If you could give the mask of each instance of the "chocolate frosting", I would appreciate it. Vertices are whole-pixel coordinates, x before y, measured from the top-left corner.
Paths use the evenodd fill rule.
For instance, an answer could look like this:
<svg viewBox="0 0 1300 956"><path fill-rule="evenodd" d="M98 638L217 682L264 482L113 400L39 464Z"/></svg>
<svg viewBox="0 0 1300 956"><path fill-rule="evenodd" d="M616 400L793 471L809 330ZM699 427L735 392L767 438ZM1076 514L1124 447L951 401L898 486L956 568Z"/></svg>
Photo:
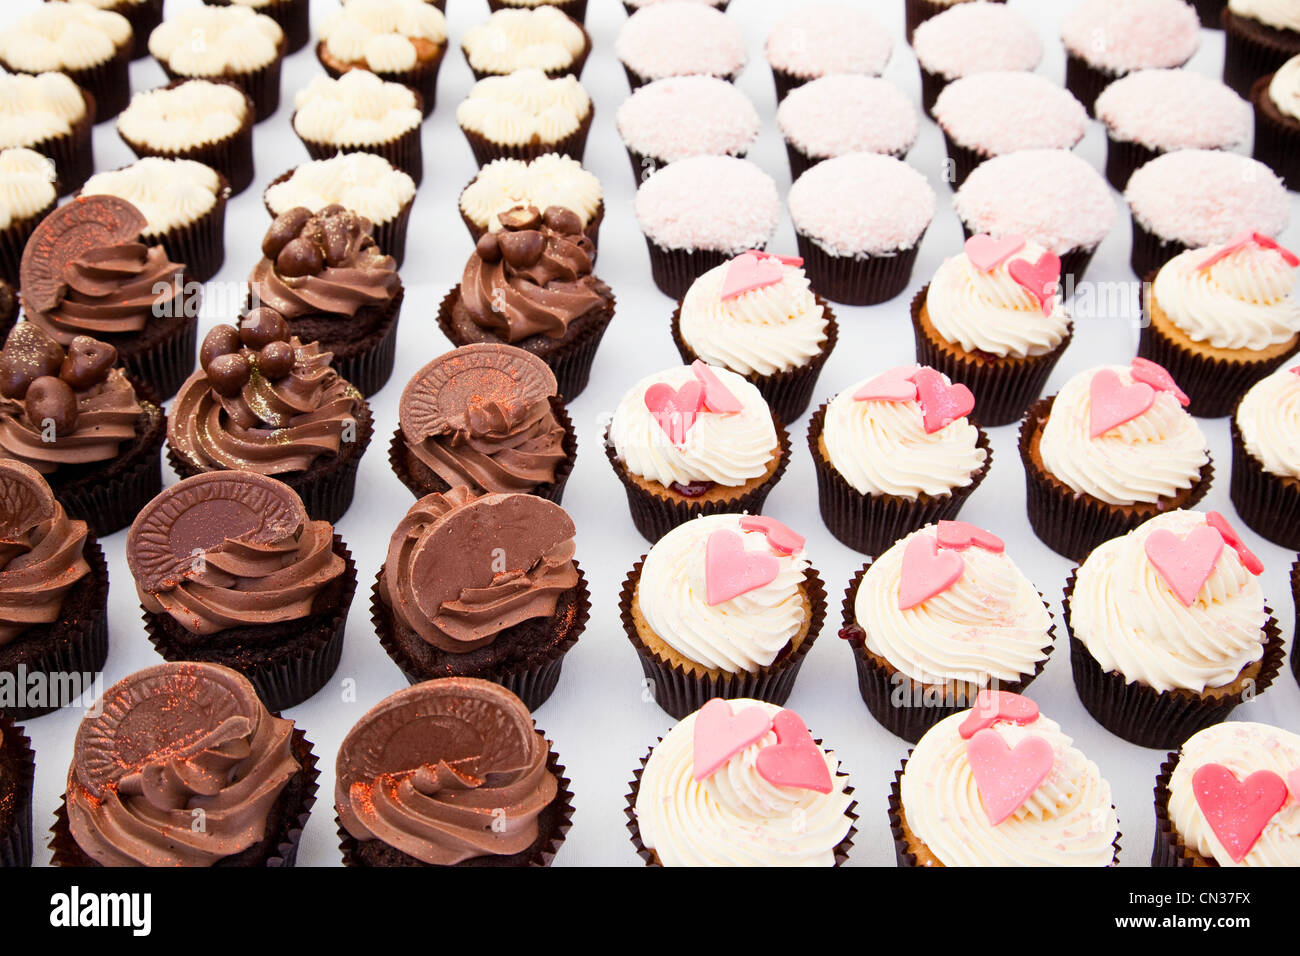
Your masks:
<svg viewBox="0 0 1300 956"><path fill-rule="evenodd" d="M135 518L126 541L127 560L146 612L169 615L190 633L208 635L235 627L298 620L310 615L317 593L345 572L345 561L333 552L333 527L326 521L311 521L295 491L277 480L251 472L217 471L188 478L164 490Z"/></svg>
<svg viewBox="0 0 1300 956"><path fill-rule="evenodd" d="M9 459L0 459L0 648L9 643L30 627L58 620L65 595L91 571L83 555L88 531L85 521L69 519L62 505L56 501L48 485L37 471L25 464Z"/></svg>
<svg viewBox="0 0 1300 956"><path fill-rule="evenodd" d="M554 375L545 363L532 354L506 345L476 344L452 350L425 366L405 387L398 413L407 450L453 488L462 485L482 493L528 492L555 479L556 468L566 458L562 445L566 432L554 414L551 401L558 391Z"/></svg>
<svg viewBox="0 0 1300 956"><path fill-rule="evenodd" d="M465 653L491 643L500 632L525 620L553 615L560 595L578 583L578 573L573 561L575 528L566 511L552 502L526 494L490 494L476 497L467 487L457 487L444 494L430 494L416 502L393 533L385 562L383 597L398 618L432 646L451 653Z"/></svg>
<svg viewBox="0 0 1300 956"><path fill-rule="evenodd" d="M513 343L537 334L561 338L575 319L606 304L607 287L592 275L594 247L574 212L550 206L543 217L535 207L518 207L498 215L504 229L481 237L464 270L460 289L461 303L476 324Z"/></svg>
<svg viewBox="0 0 1300 956"><path fill-rule="evenodd" d="M77 733L66 793L70 834L85 853L104 866L208 866L257 844L265 837L270 811L289 780L302 770L291 751L292 721L271 716L246 678L229 668L213 664L186 662L162 664L139 671L114 685L104 695L102 715L83 719Z"/></svg>
<svg viewBox="0 0 1300 956"><path fill-rule="evenodd" d="M377 839L428 864L451 865L473 857L516 854L526 849L538 838L538 814L556 798L559 783L547 767L550 745L534 728L529 711L513 693L489 681L465 678L448 678L421 683L391 695L366 714L349 733L338 751L335 807L345 830L358 841Z"/></svg>

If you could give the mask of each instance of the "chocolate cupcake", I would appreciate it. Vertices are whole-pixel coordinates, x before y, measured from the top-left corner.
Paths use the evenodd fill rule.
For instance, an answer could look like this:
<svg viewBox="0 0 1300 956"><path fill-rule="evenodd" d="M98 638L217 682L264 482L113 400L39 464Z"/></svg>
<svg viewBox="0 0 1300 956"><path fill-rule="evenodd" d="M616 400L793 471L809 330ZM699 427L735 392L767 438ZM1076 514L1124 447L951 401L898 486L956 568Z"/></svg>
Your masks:
<svg viewBox="0 0 1300 956"><path fill-rule="evenodd" d="M1300 363L1290 368L1283 367L1261 380L1247 392L1234 413L1231 429L1233 456L1230 496L1239 516L1255 532L1290 551L1300 551L1300 437Z"/></svg>
<svg viewBox="0 0 1300 956"><path fill-rule="evenodd" d="M555 154L547 154L528 161L505 158L493 161L484 166L460 194L458 204L461 215L475 243L485 232L501 230L500 214L519 206L531 206L542 210L552 206L563 207L577 214L584 230L594 247L598 245L599 229L605 213L602 187L599 179L571 157Z"/></svg>
<svg viewBox="0 0 1300 956"><path fill-rule="evenodd" d="M37 470L12 458L0 458L0 490L6 505L0 517L0 663L0 675L6 678L6 692L0 700L0 718L29 719L72 704L82 695L87 705L97 676L106 661L108 649L107 591L108 577L104 555L84 521L71 519ZM5 800L6 783L12 794L14 780L4 772L14 770L12 742L0 736L0 865L17 865L9 860L20 848L8 846L9 827L4 819L6 808L21 809Z"/></svg>
<svg viewBox="0 0 1300 956"><path fill-rule="evenodd" d="M466 487L424 496L407 512L390 539L388 553L373 590L372 619L381 644L412 685L438 677L474 677L492 681L514 693L533 711L549 698L559 679L563 661L586 627L590 605L586 581L573 558L575 527L561 506L533 495L511 494L475 495Z"/></svg>
<svg viewBox="0 0 1300 956"><path fill-rule="evenodd" d="M480 343L455 349L426 364L405 386L399 407L399 425L390 445L389 459L396 475L418 498L464 486L475 494L510 493L534 494L559 504L576 456L576 432L559 397L556 380L549 367L534 354L503 344Z"/></svg>
<svg viewBox="0 0 1300 956"><path fill-rule="evenodd" d="M243 675L220 665L187 662L163 664L135 672L106 691L101 712L85 718L78 729L63 802L58 809L50 843L55 866L88 867L154 866L287 867L295 865L300 838L315 800L317 771L311 744L292 721L271 715ZM168 788L141 787L139 779L150 767L166 776Z"/></svg>
<svg viewBox="0 0 1300 956"><path fill-rule="evenodd" d="M313 521L337 522L351 505L359 462L373 436L372 412L358 390L331 367L331 354L315 342L304 343L291 333L287 321L270 307L261 307L246 315L240 326L217 324L206 336L200 352L200 368L182 385L171 407L168 429L168 460L181 478L225 470L253 472L274 477L295 490Z"/></svg>
<svg viewBox="0 0 1300 956"><path fill-rule="evenodd" d="M111 344L81 335L72 337L66 349L30 320L15 324L0 352L0 451L3 457L23 462L44 474L58 499L75 519L85 520L98 537L123 529L161 486L161 448L167 422L154 394L117 365L117 352Z"/></svg>
<svg viewBox="0 0 1300 956"><path fill-rule="evenodd" d="M1290 58L1300 53L1300 12L1292 4L1262 0L1230 0L1220 16L1225 35L1225 48L1223 64L1223 80L1242 96L1247 96L1255 80L1277 70Z"/></svg>
<svg viewBox="0 0 1300 956"><path fill-rule="evenodd" d="M423 116L419 94L400 83L383 80L367 70L353 69L336 78L318 77L295 95L292 126L313 160L325 160L340 152L367 152L381 156L393 166L409 175L417 187L422 179L421 125Z"/></svg>
<svg viewBox="0 0 1300 956"><path fill-rule="evenodd" d="M146 633L157 651L168 661L193 661L230 667L249 680L269 709L277 712L307 700L325 685L336 670L342 649L345 619L355 591L356 575L350 552L329 522L310 519L300 497L287 485L267 476L245 471L217 471L186 478L166 489L144 508L133 522L126 544L127 561L143 608Z"/></svg>
<svg viewBox="0 0 1300 956"><path fill-rule="evenodd" d="M161 244L147 244L141 239L149 221L134 205L114 195L84 196L51 212L35 229L24 250L20 268L22 305L25 317L65 348L78 336L88 334L114 347L124 369L151 389L158 399L170 398L193 367L201 286L188 275L186 264L173 262Z"/></svg>
<svg viewBox="0 0 1300 956"><path fill-rule="evenodd" d="M203 0L207 4L215 6L244 6L253 8L257 12L269 17L279 24L284 33L286 41L286 55L291 54L305 47L310 37L309 12L309 0Z"/></svg>
<svg viewBox="0 0 1300 956"><path fill-rule="evenodd" d="M419 95L419 106L427 117L436 105L437 78L448 44L446 19L440 9L422 0L351 0L321 23L316 55L329 76L336 78L353 69L368 69L381 79L406 85Z"/></svg>
<svg viewBox="0 0 1300 956"><path fill-rule="evenodd" d="M905 0L905 34L908 44L914 44L916 32L923 23L940 15L945 11L955 6L968 2L968 0ZM1005 3L1007 0L989 0L994 3Z"/></svg>
<svg viewBox="0 0 1300 956"><path fill-rule="evenodd" d="M122 15L130 22L133 38L131 53L131 59L138 59L148 55L148 35L161 23L163 10L163 0L67 0L67 2L80 3Z"/></svg>
<svg viewBox="0 0 1300 956"><path fill-rule="evenodd" d="M92 132L95 112L94 98L82 90L63 73L47 72L34 77L23 74L0 74L0 120L10 132L5 147L27 147L53 160L55 168L54 180L61 196L79 188L93 170Z"/></svg>
<svg viewBox="0 0 1300 956"><path fill-rule="evenodd" d="M531 160L548 153L557 153L581 162L594 115L594 104L575 76L569 74L552 78L537 68L524 68L506 75L485 77L476 83L457 109L457 121L480 167L500 158Z"/></svg>
<svg viewBox="0 0 1300 956"><path fill-rule="evenodd" d="M527 706L509 690L485 680L456 677L423 682L390 695L365 714L344 739L337 759L335 804L345 867L549 867L571 826L572 796L552 744L535 726Z"/></svg>
<svg viewBox="0 0 1300 956"><path fill-rule="evenodd" d="M22 728L5 715L0 714L0 868L31 866L32 848L32 801L35 767L35 755L30 743Z"/></svg>
<svg viewBox="0 0 1300 956"><path fill-rule="evenodd" d="M288 323L289 333L304 342L314 343L333 356L333 365L340 376L367 397L380 389L390 378L395 358L396 331L405 291L394 258L376 245L369 218L332 203L313 213L303 206L291 207L277 216L262 241L263 256L250 275L250 303L255 311L266 305ZM270 316L269 325L279 325Z"/></svg>
<svg viewBox="0 0 1300 956"><path fill-rule="evenodd" d="M501 76L525 69L539 69L552 78L570 74L579 79L592 45L590 36L580 23L555 7L549 5L528 9L498 10L464 34L460 45L476 81L491 76Z"/></svg>
<svg viewBox="0 0 1300 956"><path fill-rule="evenodd" d="M739 25L720 11L705 4L676 2L649 5L633 13L619 31L613 50L623 66L632 90L652 81L674 76L707 75L734 81L744 69L748 57L744 37Z"/></svg>
<svg viewBox="0 0 1300 956"><path fill-rule="evenodd" d="M946 7L925 20L913 35L908 31L920 71L922 106L930 114L939 94L949 82L983 71L1035 71L1042 59L1043 47L1038 32L1019 12L1000 2L931 4L929 0L908 0L909 12L915 4Z"/></svg>
<svg viewBox="0 0 1300 956"><path fill-rule="evenodd" d="M1287 60L1276 72L1256 80L1249 93L1255 117L1254 157L1274 170L1292 190L1300 189L1300 55Z"/></svg>
<svg viewBox="0 0 1300 956"><path fill-rule="evenodd" d="M562 400L569 403L586 387L594 354L614 314L615 298L607 285L592 273L594 247L583 231L578 214L558 206L548 207L543 215L535 206L518 206L497 216L504 229L481 236L466 265L461 283L444 298L438 314L439 327L455 346L482 343L512 345L538 356L553 370Z"/></svg>
<svg viewBox="0 0 1300 956"><path fill-rule="evenodd" d="M618 131L631 161L635 181L640 184L660 166L682 159L703 155L745 156L761 129L760 118L751 100L733 84L713 76L691 75L656 80L637 89L620 105L616 119Z"/></svg>
<svg viewBox="0 0 1300 956"><path fill-rule="evenodd" d="M793 178L797 180L810 167L824 160L859 152L884 154L899 159L904 158L915 141L919 131L918 115L913 102L894 85L880 78L857 75L833 75L815 79L793 90L781 103L777 111L777 124L784 138Z"/></svg>
<svg viewBox="0 0 1300 956"><path fill-rule="evenodd" d="M18 284L22 252L28 239L38 224L56 206L58 189L54 163L40 152L24 147L15 147L0 150L0 280L10 284ZM12 318L0 312L0 325L6 327L12 323Z"/></svg>
<svg viewBox="0 0 1300 956"><path fill-rule="evenodd" d="M778 103L799 86L817 78L834 74L882 75L892 55L893 41L889 32L872 16L855 3L819 1L800 5L773 25L765 44L765 54L774 76Z"/></svg>

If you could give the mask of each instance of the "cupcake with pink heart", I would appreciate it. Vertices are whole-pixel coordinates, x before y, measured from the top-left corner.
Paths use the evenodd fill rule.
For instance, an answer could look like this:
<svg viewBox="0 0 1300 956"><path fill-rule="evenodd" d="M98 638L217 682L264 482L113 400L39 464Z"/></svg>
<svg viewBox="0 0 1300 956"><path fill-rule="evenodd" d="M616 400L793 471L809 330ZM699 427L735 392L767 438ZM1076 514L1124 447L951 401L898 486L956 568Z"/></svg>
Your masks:
<svg viewBox="0 0 1300 956"><path fill-rule="evenodd" d="M1233 454L1230 496L1239 516L1255 532L1290 551L1300 550L1300 390L1300 364L1290 363L1263 379L1247 392L1233 416L1231 430Z"/></svg>
<svg viewBox="0 0 1300 956"><path fill-rule="evenodd" d="M1100 543L1124 534L1157 514L1195 506L1207 493L1213 473L1205 435L1187 410L1188 398L1164 367L1137 357L1127 366L1104 366L1084 371L1067 381L1058 394L1034 403L1021 425L1019 448L1025 471L1029 520L1038 538L1058 553L1080 562Z"/></svg>
<svg viewBox="0 0 1300 956"><path fill-rule="evenodd" d="M850 386L813 414L807 435L818 483L820 509L826 527L842 543L868 555L880 555L902 537L928 524L956 517L963 504L985 478L992 459L988 436L968 418L976 404L972 392L931 367L913 365L896 367Z"/></svg>
<svg viewBox="0 0 1300 956"><path fill-rule="evenodd" d="M1243 541L1237 529L1219 513L1178 510L1156 516L1129 533L1099 545L1067 581L1064 606L1075 686L1083 706L1109 731L1139 746L1167 749L1179 747L1196 732L1224 721L1239 704L1253 699L1269 687L1281 669L1283 654L1281 634L1259 584L1265 566Z"/></svg>
<svg viewBox="0 0 1300 956"><path fill-rule="evenodd" d="M1035 701L1004 691L983 691L971 709L947 716L926 733L904 761L891 789L889 818L899 867L1104 867L1118 864L1120 833L1111 788L1095 763L1079 750L1056 722L1041 714Z"/></svg>
<svg viewBox="0 0 1300 956"><path fill-rule="evenodd" d="M1051 615L1039 591L1006 552L1002 538L968 522L943 520L906 536L878 558L862 567L850 582L843 603L843 628L839 633L853 651L860 693L873 717L886 729L915 744L928 729L946 717L968 708L986 688L1021 693L1041 672L1053 648L1054 633Z"/></svg>
<svg viewBox="0 0 1300 956"><path fill-rule="evenodd" d="M1243 721L1219 724L1196 733L1165 761L1156 780L1155 804L1157 828L1152 855L1152 866L1181 867L1211 866L1300 867L1300 735L1270 725Z"/></svg>
<svg viewBox="0 0 1300 956"><path fill-rule="evenodd" d="M837 866L844 864L853 841L856 801L835 753L823 747L796 712L764 701L714 699L680 721L651 748L631 782L626 813L633 846L648 867L720 867Z"/></svg>

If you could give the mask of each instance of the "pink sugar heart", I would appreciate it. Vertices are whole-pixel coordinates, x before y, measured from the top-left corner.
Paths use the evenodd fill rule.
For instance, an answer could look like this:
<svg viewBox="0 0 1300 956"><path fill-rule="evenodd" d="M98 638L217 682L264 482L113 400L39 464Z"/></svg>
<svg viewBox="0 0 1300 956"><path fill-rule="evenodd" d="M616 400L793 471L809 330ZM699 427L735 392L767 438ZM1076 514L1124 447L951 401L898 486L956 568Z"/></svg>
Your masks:
<svg viewBox="0 0 1300 956"><path fill-rule="evenodd" d="M940 520L937 525L936 538L940 547L958 550L964 550L974 545L993 553L1002 553L1005 549L1005 543L996 535L968 522L952 520Z"/></svg>
<svg viewBox="0 0 1300 956"><path fill-rule="evenodd" d="M1295 803L1300 803L1300 767L1289 772L1287 779L1287 783L1291 798Z"/></svg>
<svg viewBox="0 0 1300 956"><path fill-rule="evenodd" d="M734 713L726 699L712 698L695 715L693 734L693 777L697 782L707 779L729 760L763 737L771 728L771 718L762 708L751 706Z"/></svg>
<svg viewBox="0 0 1300 956"><path fill-rule="evenodd" d="M685 383L679 390L666 383L655 383L646 390L644 397L645 404L661 428L674 444L682 444L704 405L705 389L699 379Z"/></svg>
<svg viewBox="0 0 1300 956"><path fill-rule="evenodd" d="M1141 382L1125 385L1114 370L1106 368L1099 371L1093 376L1090 385L1090 437L1096 438L1146 412L1154 403L1155 391L1150 385Z"/></svg>
<svg viewBox="0 0 1300 956"><path fill-rule="evenodd" d="M995 826L1007 819L1032 795L1050 774L1055 760L1054 751L1046 738L1036 735L1027 736L1011 749L996 730L984 729L974 734L966 743L967 758L988 820Z"/></svg>
<svg viewBox="0 0 1300 956"><path fill-rule="evenodd" d="M805 545L805 538L774 518L757 515L743 515L740 520L742 530L764 533L769 545L775 550L784 554L792 554L802 549Z"/></svg>
<svg viewBox="0 0 1300 956"><path fill-rule="evenodd" d="M773 285L781 281L783 274L781 261L773 257L759 256L751 252L746 252L730 260L725 274L719 297L726 300L757 289Z"/></svg>
<svg viewBox="0 0 1300 956"><path fill-rule="evenodd" d="M1013 279L1036 299L1044 315L1051 315L1061 276L1061 261L1058 255L1046 250L1035 263L1021 258L1011 261L1008 266L1008 272Z"/></svg>
<svg viewBox="0 0 1300 956"><path fill-rule="evenodd" d="M958 551L939 551L937 538L929 534L914 535L904 550L900 573L898 604L900 610L908 610L945 591L958 581L965 570L965 562Z"/></svg>
<svg viewBox="0 0 1300 956"><path fill-rule="evenodd" d="M1257 576L1263 573L1264 567L1262 562L1245 544L1237 532L1222 514L1216 511L1211 511L1206 516L1207 525L1218 531L1227 545L1235 550L1245 568L1253 575Z"/></svg>
<svg viewBox="0 0 1300 956"><path fill-rule="evenodd" d="M744 405L723 383L711 367L701 360L696 359L692 364L693 372L704 388L704 407L709 411L719 414L732 414L744 411Z"/></svg>
<svg viewBox="0 0 1300 956"><path fill-rule="evenodd" d="M980 731L999 721L1008 721L1018 725L1026 725L1034 722L1039 717L1039 709L1034 700L1009 692L984 689L979 691L974 706L960 725L959 734L962 739L968 740Z"/></svg>
<svg viewBox="0 0 1300 956"><path fill-rule="evenodd" d="M1167 529L1158 529L1147 536L1144 547L1148 560L1181 603L1190 607L1213 571L1224 546L1223 536L1213 527L1203 526L1195 529L1185 538L1181 539Z"/></svg>
<svg viewBox="0 0 1300 956"><path fill-rule="evenodd" d="M878 401L901 402L911 401L917 398L917 387L913 380L920 367L912 365L894 368L875 377L859 388L853 395L854 401Z"/></svg>
<svg viewBox="0 0 1300 956"><path fill-rule="evenodd" d="M797 268L803 266L804 262L803 258L796 256L789 256L768 252L764 250L752 250L746 250L751 254L761 258L767 258L774 259L785 265Z"/></svg>
<svg viewBox="0 0 1300 956"><path fill-rule="evenodd" d="M717 530L707 538L705 560L706 600L711 607L764 586L774 580L779 572L779 561L771 554L745 551L743 540L740 535L728 530Z"/></svg>
<svg viewBox="0 0 1300 956"><path fill-rule="evenodd" d="M1190 398L1177 384L1170 373L1162 366L1150 360L1140 357L1133 357L1130 366L1130 373L1133 380L1149 385L1158 392L1170 392L1183 407L1187 407L1190 403Z"/></svg>
<svg viewBox="0 0 1300 956"><path fill-rule="evenodd" d="M968 414L974 409L975 399L969 388L962 384L947 384L941 374L934 369L922 367L914 375L917 391L917 397L922 408L924 428L927 434L936 432Z"/></svg>
<svg viewBox="0 0 1300 956"><path fill-rule="evenodd" d="M992 272L1007 259L1024 247L1026 240L1022 235L1010 234L997 239L987 234L976 234L965 241L964 250L968 259L975 268L986 273Z"/></svg>
<svg viewBox="0 0 1300 956"><path fill-rule="evenodd" d="M1262 248L1277 251L1286 263L1293 268L1300 264L1300 258L1280 244L1273 238L1262 233L1247 230L1238 233L1232 237L1214 253L1197 264L1197 270L1205 270L1253 242Z"/></svg>
<svg viewBox="0 0 1300 956"><path fill-rule="evenodd" d="M1230 769L1220 764L1210 763L1197 768L1192 777L1192 788L1198 806L1210 827L1234 863L1239 863L1247 856L1274 815L1281 809L1287 798L1287 782L1274 772L1261 769L1240 782Z"/></svg>
<svg viewBox="0 0 1300 956"><path fill-rule="evenodd" d="M1293 374L1300 376L1300 364L1288 370Z"/></svg>
<svg viewBox="0 0 1300 956"><path fill-rule="evenodd" d="M775 786L809 790L825 794L832 791L831 775L822 752L813 739L801 718L792 710L782 710L775 715L772 725L777 737L777 743L759 750L756 762L756 769L762 778Z"/></svg>

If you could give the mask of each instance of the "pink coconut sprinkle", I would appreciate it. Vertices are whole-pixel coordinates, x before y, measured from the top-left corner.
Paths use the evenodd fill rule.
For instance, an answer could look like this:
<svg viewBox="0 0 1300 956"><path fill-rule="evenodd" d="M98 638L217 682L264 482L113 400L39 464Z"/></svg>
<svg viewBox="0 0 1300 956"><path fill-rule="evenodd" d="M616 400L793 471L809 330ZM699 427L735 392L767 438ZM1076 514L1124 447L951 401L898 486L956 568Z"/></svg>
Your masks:
<svg viewBox="0 0 1300 956"><path fill-rule="evenodd" d="M827 160L807 170L794 184L787 198L795 230L809 237L835 256L860 256L891 254L914 247L933 218L937 198L923 175L905 163L890 156L866 153L855 153Z"/></svg>
<svg viewBox="0 0 1300 956"><path fill-rule="evenodd" d="M984 72L957 79L945 86L935 102L934 116L942 128L959 144L990 157L1019 150L1037 148L1071 148L1083 138L1088 122L1086 110L1070 92L1041 76L1024 72Z"/></svg>
<svg viewBox="0 0 1300 956"><path fill-rule="evenodd" d="M860 75L841 74L818 78L792 90L777 109L777 122L784 137L806 155L819 158L839 156L855 152L883 153L900 156L908 151L917 138L919 126L917 110L909 98L889 82L879 78Z"/></svg>
<svg viewBox="0 0 1300 956"><path fill-rule="evenodd" d="M780 203L775 181L752 162L731 157L699 156L681 160L663 167L641 185L635 201L636 216L645 235L660 246L669 249L704 249L735 253L763 246L775 231L780 212Z"/></svg>
<svg viewBox="0 0 1300 956"><path fill-rule="evenodd" d="M888 32L879 22L856 5L843 2L819 2L799 5L797 11L779 21L770 32L766 44L766 55L771 66L796 76L812 78L835 73L858 73L877 75L882 73L891 56L893 42Z"/></svg>
<svg viewBox="0 0 1300 956"><path fill-rule="evenodd" d="M1221 82L1184 69L1153 69L1136 71L1110 84L1096 99L1095 114L1106 126L1111 137L1162 151L1188 148L1232 149L1242 144L1250 137L1254 115L1250 104Z"/></svg>
<svg viewBox="0 0 1300 956"><path fill-rule="evenodd" d="M1030 23L1021 15L1003 3L963 2L923 22L915 31L912 46L920 64L927 72L952 79L987 70L1033 71L1041 61L1043 50L1041 39Z"/></svg>
<svg viewBox="0 0 1300 956"><path fill-rule="evenodd" d="M629 18L620 31L615 46L616 53L622 63L640 76L651 79L682 75L705 74L722 77L738 74L748 61L745 41L739 25L723 12L702 4L673 0L673 2L657 3L639 10Z"/></svg>
<svg viewBox="0 0 1300 956"><path fill-rule="evenodd" d="M637 89L620 107L617 114L617 126L624 143L635 152L669 163L695 155L733 155L745 152L757 136L760 128L760 119L752 101L732 83L710 76L684 76L658 80Z"/></svg>
<svg viewBox="0 0 1300 956"><path fill-rule="evenodd" d="M1200 24L1195 10L1182 0L1084 0L1064 20L1060 37L1067 50L1092 65L1119 74L1146 67L1177 67L1190 59L1199 45Z"/></svg>

